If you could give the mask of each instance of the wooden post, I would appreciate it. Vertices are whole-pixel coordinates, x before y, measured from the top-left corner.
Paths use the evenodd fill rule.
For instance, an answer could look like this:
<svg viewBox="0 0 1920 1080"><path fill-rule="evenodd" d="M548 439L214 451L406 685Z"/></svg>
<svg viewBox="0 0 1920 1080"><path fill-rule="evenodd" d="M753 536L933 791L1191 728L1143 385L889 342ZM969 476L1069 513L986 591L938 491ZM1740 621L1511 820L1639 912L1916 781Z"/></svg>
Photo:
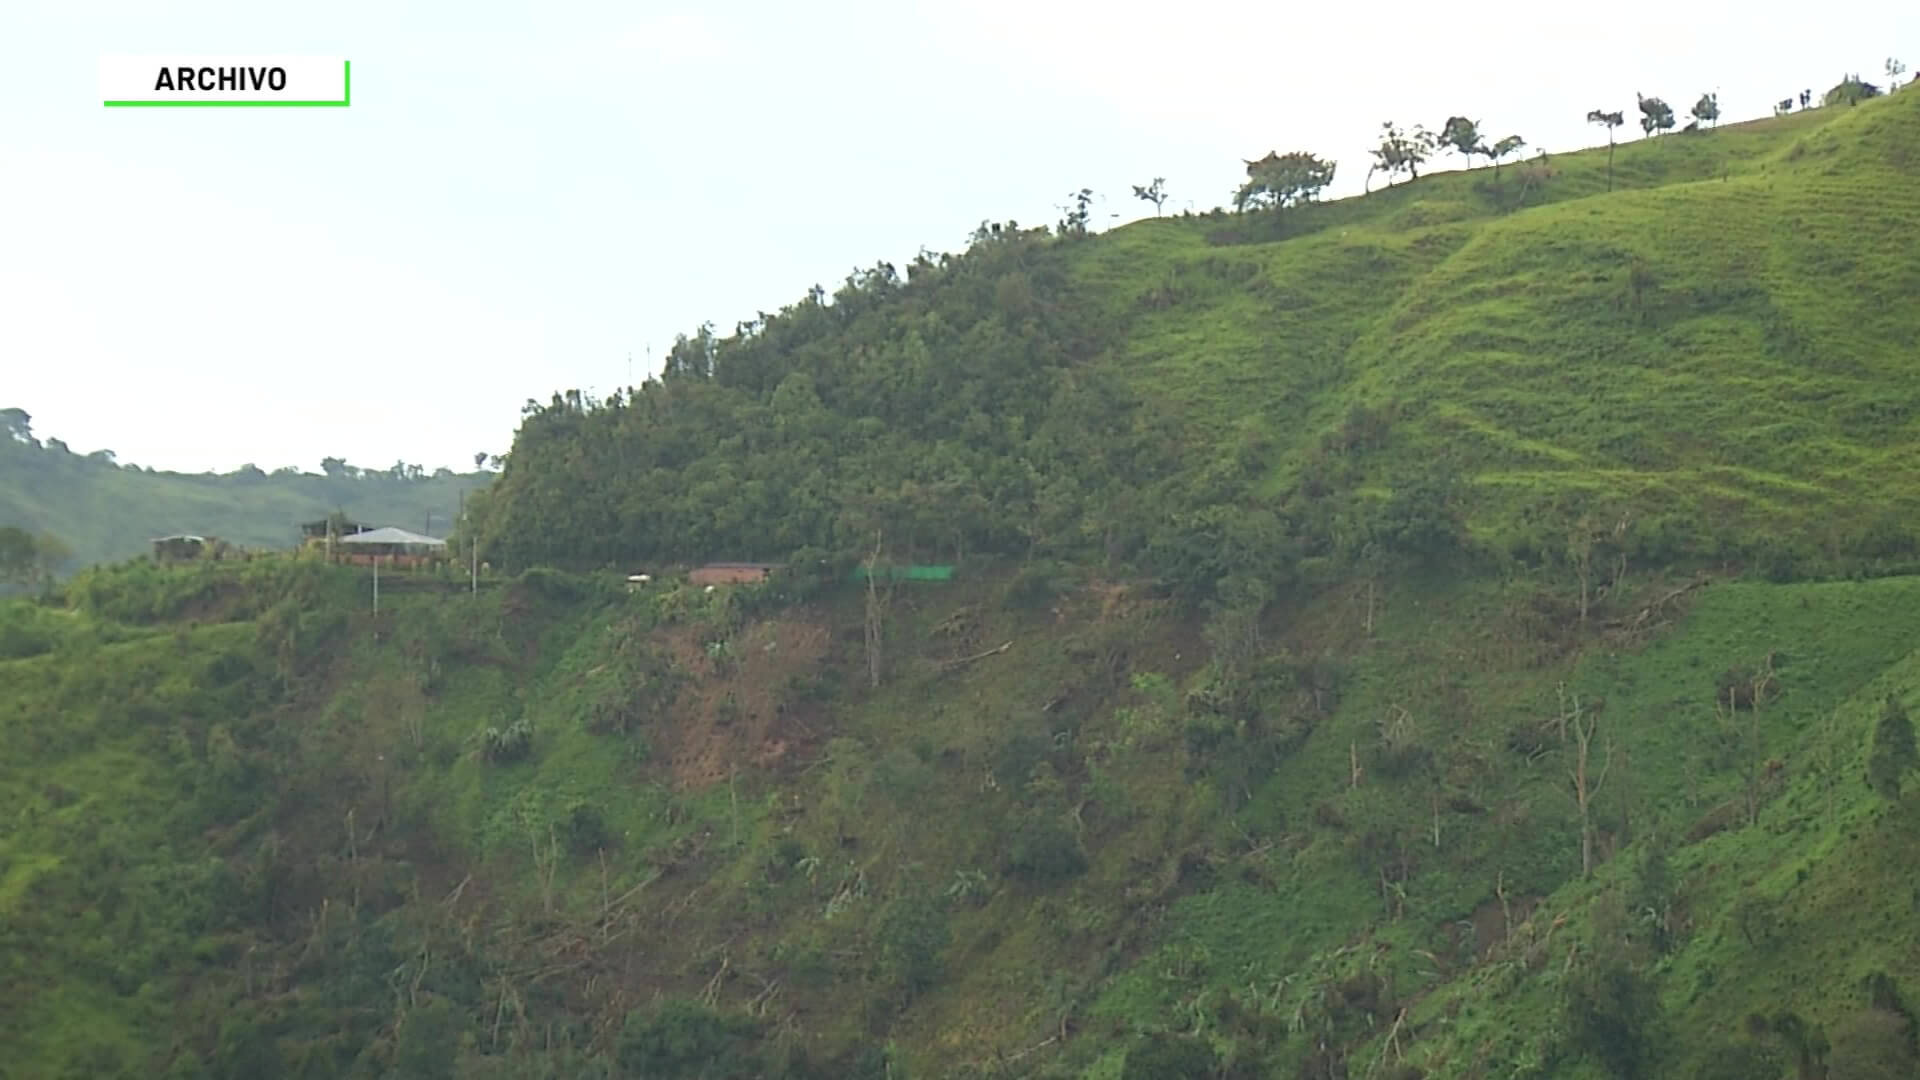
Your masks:
<svg viewBox="0 0 1920 1080"><path fill-rule="evenodd" d="M878 561L883 549L882 533L876 531L875 545L866 563L868 592L866 609L865 633L870 681L870 687L877 688L881 683L881 611L876 579Z"/></svg>

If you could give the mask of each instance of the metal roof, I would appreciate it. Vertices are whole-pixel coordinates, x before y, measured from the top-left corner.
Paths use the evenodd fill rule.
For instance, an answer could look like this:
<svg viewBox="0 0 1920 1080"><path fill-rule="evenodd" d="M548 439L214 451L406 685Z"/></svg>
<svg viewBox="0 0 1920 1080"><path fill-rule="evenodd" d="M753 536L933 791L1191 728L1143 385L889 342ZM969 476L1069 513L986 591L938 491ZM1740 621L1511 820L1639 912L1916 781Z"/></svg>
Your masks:
<svg viewBox="0 0 1920 1080"><path fill-rule="evenodd" d="M339 537L337 542L343 544L389 544L427 546L444 546L446 541L390 526L356 534Z"/></svg>

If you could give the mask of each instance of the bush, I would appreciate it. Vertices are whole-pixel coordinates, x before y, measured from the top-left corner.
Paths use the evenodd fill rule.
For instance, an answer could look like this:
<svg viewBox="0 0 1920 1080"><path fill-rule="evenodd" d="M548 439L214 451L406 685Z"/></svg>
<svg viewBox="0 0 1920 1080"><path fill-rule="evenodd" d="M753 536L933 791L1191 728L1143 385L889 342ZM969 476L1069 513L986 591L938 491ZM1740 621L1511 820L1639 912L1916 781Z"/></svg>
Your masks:
<svg viewBox="0 0 1920 1080"><path fill-rule="evenodd" d="M1057 883L1084 873L1088 867L1088 861L1072 831L1062 822L1048 818L1034 818L1022 825L1015 833L1009 855L1009 871L1031 884L1047 885Z"/></svg>
<svg viewBox="0 0 1920 1080"><path fill-rule="evenodd" d="M1657 1048L1660 1011L1652 981L1617 955L1601 954L1563 984L1563 1008L1572 1045L1595 1058L1620 1080L1634 1080L1645 1075Z"/></svg>
<svg viewBox="0 0 1920 1080"><path fill-rule="evenodd" d="M753 1050L758 1026L745 1017L724 1015L687 998L668 998L654 1014L630 1013L615 1043L614 1056L621 1069L634 1076L672 1080L679 1078L710 1080L741 1080L762 1075Z"/></svg>
<svg viewBox="0 0 1920 1080"><path fill-rule="evenodd" d="M1050 562L1042 562L1023 568L1010 582L1005 595L1006 606L1014 610L1035 611L1049 607L1060 593L1060 568Z"/></svg>
<svg viewBox="0 0 1920 1080"><path fill-rule="evenodd" d="M1714 1047L1701 1056L1692 1075L1698 1080L1754 1080L1754 1078L1780 1076L1787 1063L1765 1046L1747 1041L1726 1041Z"/></svg>
<svg viewBox="0 0 1920 1080"><path fill-rule="evenodd" d="M1907 1018L1889 1010L1870 1008L1854 1014L1834 1029L1827 1063L1831 1080L1907 1080L1920 1073L1920 1057L1915 1054L1911 1025Z"/></svg>
<svg viewBox="0 0 1920 1080"><path fill-rule="evenodd" d="M563 822L562 833L569 850L576 855L592 855L610 848L613 843L613 838L599 809L591 803L577 802L570 807Z"/></svg>
<svg viewBox="0 0 1920 1080"><path fill-rule="evenodd" d="M1885 514L1845 538L1842 543L1843 550L1853 557L1867 559L1895 559L1911 557L1920 551L1914 530L1897 514Z"/></svg>
<svg viewBox="0 0 1920 1080"><path fill-rule="evenodd" d="M528 597L539 601L563 604L581 601L602 588L598 582L547 567L533 567L523 572L516 583L520 591Z"/></svg>
<svg viewBox="0 0 1920 1080"><path fill-rule="evenodd" d="M25 603L12 603L0 609L0 660L24 659L50 651L55 645L55 635L39 610Z"/></svg>
<svg viewBox="0 0 1920 1080"><path fill-rule="evenodd" d="M1206 1080L1216 1075L1220 1064L1218 1052L1206 1040L1193 1036L1160 1032L1145 1036L1128 1049L1120 1080Z"/></svg>
<svg viewBox="0 0 1920 1080"><path fill-rule="evenodd" d="M942 953L951 942L951 932L944 912L928 898L913 896L894 900L883 909L876 937L876 946L885 975L903 987L909 995L915 995L933 986L944 972Z"/></svg>
<svg viewBox="0 0 1920 1080"><path fill-rule="evenodd" d="M482 735L482 756L489 762L495 764L508 764L524 760L530 755L532 746L532 727L526 720L520 719L506 728L488 727Z"/></svg>

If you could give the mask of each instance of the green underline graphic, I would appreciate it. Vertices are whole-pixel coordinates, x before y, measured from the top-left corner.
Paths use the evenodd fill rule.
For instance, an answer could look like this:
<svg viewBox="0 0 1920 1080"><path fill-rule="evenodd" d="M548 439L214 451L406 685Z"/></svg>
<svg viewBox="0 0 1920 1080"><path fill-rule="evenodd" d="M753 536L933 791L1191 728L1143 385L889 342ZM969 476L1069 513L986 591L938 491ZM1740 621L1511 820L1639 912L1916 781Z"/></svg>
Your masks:
<svg viewBox="0 0 1920 1080"><path fill-rule="evenodd" d="M105 100L102 104L107 107L349 107L351 97L351 61L344 61L343 99L337 100Z"/></svg>

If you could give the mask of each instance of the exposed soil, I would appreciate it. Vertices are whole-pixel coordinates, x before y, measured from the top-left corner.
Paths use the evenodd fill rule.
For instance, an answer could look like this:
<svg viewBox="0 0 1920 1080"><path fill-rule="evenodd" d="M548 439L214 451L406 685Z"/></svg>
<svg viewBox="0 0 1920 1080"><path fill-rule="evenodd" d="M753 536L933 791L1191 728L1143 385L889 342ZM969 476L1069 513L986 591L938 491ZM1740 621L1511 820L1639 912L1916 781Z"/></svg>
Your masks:
<svg viewBox="0 0 1920 1080"><path fill-rule="evenodd" d="M715 658L698 628L677 628L666 635L666 645L675 665L693 676L674 704L672 723L659 729L658 753L666 763L675 787L684 790L722 782L737 768L769 769L823 737L816 711L792 700L791 682L818 669L832 644L828 627L814 622L791 620L755 620L726 644L726 658Z"/></svg>

